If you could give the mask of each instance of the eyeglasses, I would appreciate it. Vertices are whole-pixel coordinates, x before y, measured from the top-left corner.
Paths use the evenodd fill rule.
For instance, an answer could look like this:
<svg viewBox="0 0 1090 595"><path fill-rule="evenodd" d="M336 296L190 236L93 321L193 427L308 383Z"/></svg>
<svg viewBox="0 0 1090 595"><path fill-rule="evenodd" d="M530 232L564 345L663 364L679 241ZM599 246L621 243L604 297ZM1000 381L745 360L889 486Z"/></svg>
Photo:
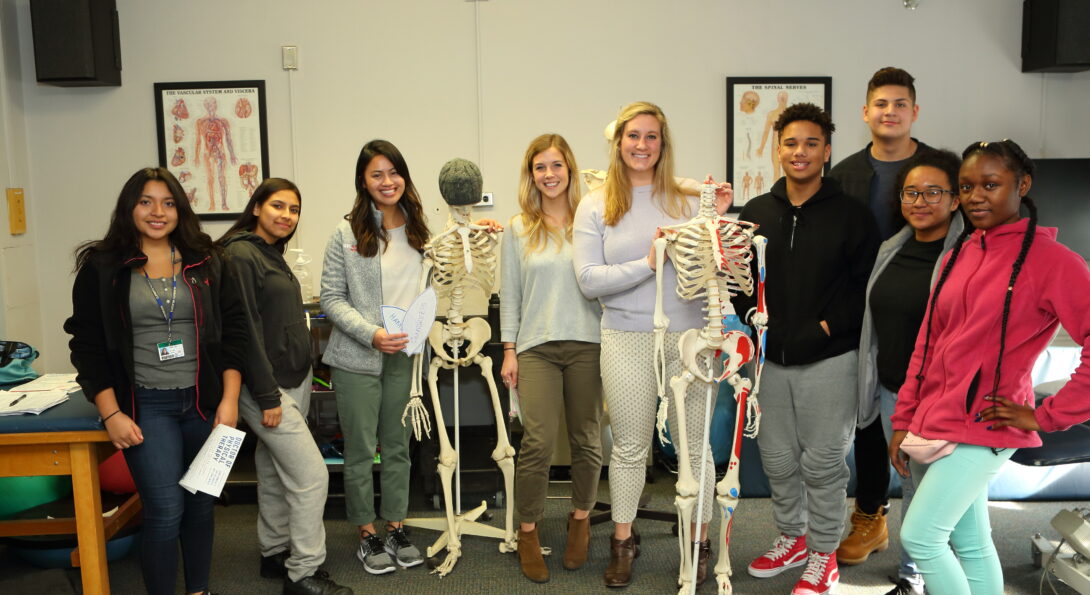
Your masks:
<svg viewBox="0 0 1090 595"><path fill-rule="evenodd" d="M936 204L940 202L944 193L954 195L954 191L938 188L929 188L923 191L907 189L902 189L899 193L900 198L902 203L907 204L914 204L918 198L923 197L926 203L931 204Z"/></svg>

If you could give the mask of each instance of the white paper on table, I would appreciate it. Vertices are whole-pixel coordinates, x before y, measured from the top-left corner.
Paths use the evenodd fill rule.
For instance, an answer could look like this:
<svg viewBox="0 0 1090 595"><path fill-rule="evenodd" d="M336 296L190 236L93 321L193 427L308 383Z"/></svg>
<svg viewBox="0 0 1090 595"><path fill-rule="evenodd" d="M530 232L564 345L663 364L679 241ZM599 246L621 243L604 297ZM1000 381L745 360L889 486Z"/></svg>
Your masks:
<svg viewBox="0 0 1090 595"><path fill-rule="evenodd" d="M11 391L0 391L0 416L24 414L39 414L48 409L68 400L68 395L64 390L30 391L24 391L21 386Z"/></svg>
<svg viewBox="0 0 1090 595"><path fill-rule="evenodd" d="M408 355L413 355L422 351L424 344L436 315L437 297L433 288L429 286L411 302L408 311L394 306L385 305L381 306L380 310L385 330L389 333L406 333L408 337L408 344L404 350Z"/></svg>
<svg viewBox="0 0 1090 595"><path fill-rule="evenodd" d="M178 483L192 494L200 491L216 497L220 495L236 458L245 435L241 430L222 424L215 427L186 472Z"/></svg>
<svg viewBox="0 0 1090 595"><path fill-rule="evenodd" d="M80 389L75 379L77 374L73 373L61 374L57 373L45 374L31 381L18 386L17 389L20 392L29 392L61 390L67 393L70 393Z"/></svg>

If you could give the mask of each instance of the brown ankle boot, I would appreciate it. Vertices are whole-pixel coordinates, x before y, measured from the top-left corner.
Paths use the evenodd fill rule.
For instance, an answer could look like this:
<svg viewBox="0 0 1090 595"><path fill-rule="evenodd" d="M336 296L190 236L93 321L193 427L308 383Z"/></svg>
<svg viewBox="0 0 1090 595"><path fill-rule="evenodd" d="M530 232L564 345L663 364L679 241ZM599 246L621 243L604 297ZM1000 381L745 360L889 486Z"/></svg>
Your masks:
<svg viewBox="0 0 1090 595"><path fill-rule="evenodd" d="M549 581L549 571L542 555L537 526L529 532L518 530L517 550L522 573L530 580L537 583L545 583Z"/></svg>
<svg viewBox="0 0 1090 595"><path fill-rule="evenodd" d="M697 573L696 584L698 587L703 585L707 579L709 560L712 554L710 539L700 542L697 564Z"/></svg>
<svg viewBox="0 0 1090 595"><path fill-rule="evenodd" d="M610 541L611 545L610 560L604 575L606 587L625 587L630 583L633 560L639 555L639 549L634 536L630 535L627 539L619 540L611 536Z"/></svg>
<svg viewBox="0 0 1090 595"><path fill-rule="evenodd" d="M590 521L589 517L582 519L574 519L574 513L569 513L568 533L566 546L563 559L563 567L568 570L575 570L581 567L587 560L590 538Z"/></svg>

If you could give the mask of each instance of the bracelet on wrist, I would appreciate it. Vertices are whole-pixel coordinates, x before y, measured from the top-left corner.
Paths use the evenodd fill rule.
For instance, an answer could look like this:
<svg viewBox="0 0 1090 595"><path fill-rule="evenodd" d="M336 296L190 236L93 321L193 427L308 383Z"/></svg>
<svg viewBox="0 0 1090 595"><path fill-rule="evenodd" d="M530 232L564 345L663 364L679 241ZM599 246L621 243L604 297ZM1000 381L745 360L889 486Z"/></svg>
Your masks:
<svg viewBox="0 0 1090 595"><path fill-rule="evenodd" d="M119 409L114 412L103 418L102 419L102 423L104 424L107 420L121 412L120 409Z"/></svg>
<svg viewBox="0 0 1090 595"><path fill-rule="evenodd" d="M515 347L505 347L504 346L503 351L509 351L507 350L514 351L517 349Z"/></svg>

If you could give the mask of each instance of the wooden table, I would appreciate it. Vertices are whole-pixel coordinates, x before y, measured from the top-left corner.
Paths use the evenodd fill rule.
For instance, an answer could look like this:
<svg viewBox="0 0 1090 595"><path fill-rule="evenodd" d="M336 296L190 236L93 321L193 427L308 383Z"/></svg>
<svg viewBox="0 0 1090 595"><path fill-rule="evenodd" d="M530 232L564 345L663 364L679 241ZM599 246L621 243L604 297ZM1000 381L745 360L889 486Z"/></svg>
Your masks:
<svg viewBox="0 0 1090 595"><path fill-rule="evenodd" d="M103 520L98 470L98 463L116 451L98 421L97 411L80 393L73 393L68 401L39 415L0 416L0 477L71 475L76 518L0 521L0 536L76 534L79 548L71 553L72 564L81 568L83 592L88 595L106 594L110 593L105 542L141 510L140 498L135 493L109 519Z"/></svg>

